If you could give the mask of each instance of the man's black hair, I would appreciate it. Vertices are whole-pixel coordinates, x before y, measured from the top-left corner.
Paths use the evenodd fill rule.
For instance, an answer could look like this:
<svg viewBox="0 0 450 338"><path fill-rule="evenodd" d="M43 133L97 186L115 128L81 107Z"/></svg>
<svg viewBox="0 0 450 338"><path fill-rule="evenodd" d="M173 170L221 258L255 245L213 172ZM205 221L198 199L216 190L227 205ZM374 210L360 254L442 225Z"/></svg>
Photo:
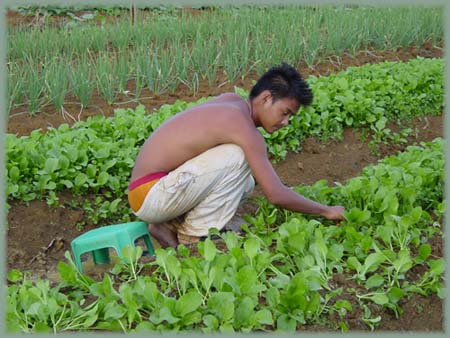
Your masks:
<svg viewBox="0 0 450 338"><path fill-rule="evenodd" d="M307 106L311 104L313 99L313 94L307 83L295 68L283 62L280 66L276 66L269 69L257 82L250 91L249 99L252 100L265 90L269 90L270 91L274 101L284 98L296 99L299 104L303 106Z"/></svg>

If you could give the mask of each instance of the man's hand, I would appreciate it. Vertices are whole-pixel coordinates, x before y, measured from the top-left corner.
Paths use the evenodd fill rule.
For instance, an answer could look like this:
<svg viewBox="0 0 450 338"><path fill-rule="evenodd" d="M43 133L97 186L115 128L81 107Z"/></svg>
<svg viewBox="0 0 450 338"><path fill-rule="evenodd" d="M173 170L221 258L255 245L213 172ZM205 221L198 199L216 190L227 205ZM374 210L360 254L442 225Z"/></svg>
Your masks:
<svg viewBox="0 0 450 338"><path fill-rule="evenodd" d="M337 221L341 221L345 219L343 215L345 208L341 206L330 206L326 208L326 210L320 215L330 220Z"/></svg>

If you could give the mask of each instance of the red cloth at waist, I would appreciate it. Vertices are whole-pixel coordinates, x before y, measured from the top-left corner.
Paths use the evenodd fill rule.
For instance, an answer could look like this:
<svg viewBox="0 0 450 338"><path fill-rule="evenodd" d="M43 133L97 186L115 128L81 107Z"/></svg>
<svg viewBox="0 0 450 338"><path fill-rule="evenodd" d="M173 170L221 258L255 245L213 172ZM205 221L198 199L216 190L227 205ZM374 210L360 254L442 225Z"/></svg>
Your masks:
<svg viewBox="0 0 450 338"><path fill-rule="evenodd" d="M128 186L128 190L130 191L143 184L153 180L156 179L158 179L167 175L169 173L165 172L154 172L156 173L151 173L135 180L131 182Z"/></svg>

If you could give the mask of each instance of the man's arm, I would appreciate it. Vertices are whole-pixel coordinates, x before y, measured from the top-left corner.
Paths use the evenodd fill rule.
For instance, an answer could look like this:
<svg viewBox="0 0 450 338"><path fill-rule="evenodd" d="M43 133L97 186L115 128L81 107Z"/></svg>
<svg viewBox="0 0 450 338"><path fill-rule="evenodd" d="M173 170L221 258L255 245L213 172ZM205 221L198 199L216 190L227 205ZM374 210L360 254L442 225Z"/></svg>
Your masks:
<svg viewBox="0 0 450 338"><path fill-rule="evenodd" d="M340 206L327 206L311 200L306 198L287 187L283 185L283 192L274 198L269 201L274 204L281 207L292 211L304 213L309 214L314 214L319 215L331 220L342 220L344 208Z"/></svg>
<svg viewBox="0 0 450 338"><path fill-rule="evenodd" d="M268 159L266 145L262 137L257 130L247 133L240 137L240 145L244 152L255 179L261 187L264 194L271 203L286 209L296 212L319 215L331 220L342 220L343 216L344 208L340 206L327 206L306 198L284 185L279 178Z"/></svg>

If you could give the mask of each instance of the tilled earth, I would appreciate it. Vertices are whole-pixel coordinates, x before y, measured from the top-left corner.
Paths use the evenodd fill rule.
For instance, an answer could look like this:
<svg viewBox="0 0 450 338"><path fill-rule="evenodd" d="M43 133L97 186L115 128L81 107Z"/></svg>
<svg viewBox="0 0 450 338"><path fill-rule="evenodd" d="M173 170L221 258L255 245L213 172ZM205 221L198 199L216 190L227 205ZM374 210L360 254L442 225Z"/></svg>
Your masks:
<svg viewBox="0 0 450 338"><path fill-rule="evenodd" d="M67 202L94 197L90 196L74 196L67 191L59 194L60 207L50 207L43 201L34 200L26 204L20 201L8 201L11 206L7 216L7 269L17 268L30 271L34 278L47 278L57 281L56 263L64 258L64 252L70 249L71 239L96 226L88 222L82 230L77 229L76 224L87 219L84 210L67 207ZM285 160L273 165L282 180L288 186L311 184L323 178L331 182L342 182L361 173L362 168L386 156L402 150L407 146L397 144L381 146L376 156L366 141L362 141L360 131L346 128L342 141L321 142L311 138L303 142L301 151L297 153L290 153ZM382 312L382 321L376 330L395 331L436 331L443 332L443 302L435 295L429 297L415 296L403 302L404 315L397 319L392 313L375 308L371 310ZM431 57L443 57L442 49L427 44L419 48L413 47L386 52L361 52L355 57L345 56L340 59L332 58L311 68L301 67L300 71L305 77L311 74L324 76L352 66L356 66L388 60L407 60L416 56ZM42 113L32 115L20 112L26 111L26 107L21 107L12 113L7 126L8 133L27 136L32 130L69 123L60 113L48 105ZM212 88L203 83L195 96L185 88L179 88L175 94L167 94L159 97L148 93L143 95L152 98L141 101L150 112L164 103L173 103L177 99L192 101L204 96L217 95L223 92L232 91L234 85L249 89L253 80L258 78L254 73L243 80ZM408 144L423 141L430 141L437 137L443 137L444 115L420 117L404 123L416 130L408 139ZM137 103L115 104L109 107L98 95L93 98L94 105L80 114L81 120L99 113L109 116L113 116L113 110L119 107L134 107ZM357 304L352 304L355 310L348 322L350 331L370 329L360 320L362 311ZM440 258L443 254L443 245L441 236L432 239L433 255ZM301 331L330 331L329 324L302 326ZM240 210L240 214L255 212L256 206L251 198ZM66 110L76 117L80 108L76 105L67 105ZM350 287L347 279L336 276L336 283ZM92 268L89 273L100 274L104 271ZM260 188L256 187L253 197L261 194ZM394 130L400 127L393 124L389 126ZM218 79L217 84L224 83L223 79ZM121 101L128 101L124 96Z"/></svg>

